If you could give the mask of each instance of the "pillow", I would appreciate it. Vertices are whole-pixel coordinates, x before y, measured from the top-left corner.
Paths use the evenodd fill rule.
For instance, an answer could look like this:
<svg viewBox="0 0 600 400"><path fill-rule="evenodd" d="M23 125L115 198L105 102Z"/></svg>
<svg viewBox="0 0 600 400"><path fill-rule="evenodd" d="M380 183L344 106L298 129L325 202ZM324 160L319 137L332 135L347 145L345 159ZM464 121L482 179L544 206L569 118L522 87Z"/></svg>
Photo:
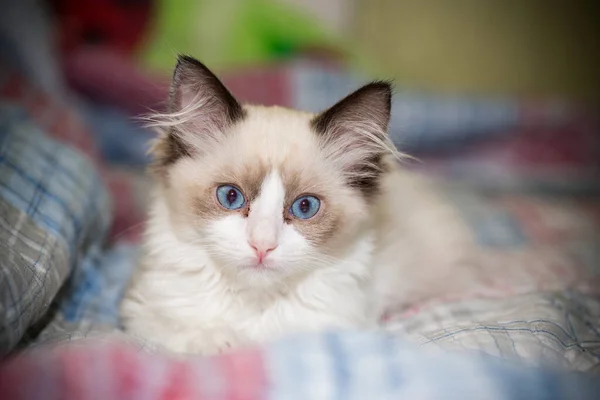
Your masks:
<svg viewBox="0 0 600 400"><path fill-rule="evenodd" d="M22 339L29 327L38 321L48 312L49 307L75 265L82 263L92 252L103 245L111 220L111 210L109 196L92 161L80 152L48 137L17 104L0 100L0 355L8 353Z"/></svg>

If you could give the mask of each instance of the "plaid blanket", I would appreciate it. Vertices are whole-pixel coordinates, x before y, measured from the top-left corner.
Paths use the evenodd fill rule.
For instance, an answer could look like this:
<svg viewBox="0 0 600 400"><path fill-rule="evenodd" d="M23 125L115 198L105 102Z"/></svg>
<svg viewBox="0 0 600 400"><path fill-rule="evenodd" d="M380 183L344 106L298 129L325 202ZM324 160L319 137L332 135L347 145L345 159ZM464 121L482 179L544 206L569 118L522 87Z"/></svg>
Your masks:
<svg viewBox="0 0 600 400"><path fill-rule="evenodd" d="M110 223L110 204L108 195L93 164L79 153L49 138L31 122L23 110L4 104L0 104L0 255L0 269L2 276L0 283L0 353L6 353L22 338L27 329L47 313L50 305L76 265L94 263L93 254L100 252Z"/></svg>
<svg viewBox="0 0 600 400"><path fill-rule="evenodd" d="M398 351L384 351L390 340L368 335L357 341L352 334L299 338L217 358L183 362L164 356L136 352L141 346L152 353L154 345L126 337L118 331L117 308L124 287L133 269L140 218L141 202L147 192L137 187L129 171L116 171L107 165L88 131L75 114L20 83L0 76L0 242L0 350L4 355L17 347L32 350L9 364L0 373L0 393L37 398L56 392L58 397L84 398L99 386L89 376L100 376L110 390L134 390L167 398L220 396L224 398L295 398L296 394L345 398L373 387L385 398L408 393L418 398L480 389L498 398L518 398L523 392L541 398L573 391L570 379L550 372L485 369L488 362L470 358L444 362L427 358L427 353L398 344ZM528 364L598 372L600 364L600 304L598 300L600 210L597 199L524 195L520 193L492 193L461 185L440 186L440 194L456 207L472 231L477 263L466 267L481 271L470 292L458 298L436 298L407 310L390 310L385 327L391 334L419 343L422 347L492 355ZM209 382L225 382L216 389L193 386L192 377L228 364L245 366L233 374L219 372ZM371 357L392 373L395 365L403 365L398 384L381 381L381 367L363 368ZM519 387L519 376L530 377L533 386L507 393L509 387ZM76 347L76 338L121 339L118 343L83 342ZM252 397L243 397L246 387L243 379L261 390ZM256 371L244 364L246 354L254 354ZM144 375L133 378L117 366L121 364ZM288 363L286 374L276 375L282 367L273 357ZM184 378L171 386L166 383L182 371ZM559 382L551 393L544 391L549 381ZM16 384L26 379L40 382L40 386ZM304 363L326 374L318 378ZM365 346L355 354L348 343ZM48 350L48 343L70 343ZM47 369L61 366L53 376ZM320 388L311 393L311 381ZM442 378L456 373L451 382ZM578 141L578 148L592 142ZM463 376L472 376L473 382L466 382ZM313 342L322 343L308 351ZM443 365L438 371L430 365ZM13 392L20 386L25 392ZM406 374L413 369L418 375Z"/></svg>
<svg viewBox="0 0 600 400"><path fill-rule="evenodd" d="M489 358L431 354L391 338L375 334L346 332L321 334L288 338L260 348L245 349L230 354L209 358L176 359L140 351L135 347L115 341L100 343L91 341L69 346L33 351L0 367L0 398L16 400L161 399L238 400L351 399L485 399L508 400L595 399L600 391L600 382L594 377L517 367Z"/></svg>

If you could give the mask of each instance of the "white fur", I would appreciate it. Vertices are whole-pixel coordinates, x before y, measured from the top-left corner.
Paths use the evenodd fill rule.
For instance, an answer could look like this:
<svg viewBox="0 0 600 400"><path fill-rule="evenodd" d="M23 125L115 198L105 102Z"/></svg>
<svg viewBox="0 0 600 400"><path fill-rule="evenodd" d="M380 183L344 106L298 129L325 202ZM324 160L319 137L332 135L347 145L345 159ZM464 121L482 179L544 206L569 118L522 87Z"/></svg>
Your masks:
<svg viewBox="0 0 600 400"><path fill-rule="evenodd" d="M282 213L273 210L283 210L284 204L285 188L277 171L273 171L266 178L263 183L261 189L261 193L253 203L252 208L247 219L247 233L248 241L253 244L258 248L267 249L275 248L275 250L270 255L271 258L282 252L282 249L277 248L280 243L280 235L283 251L285 253L288 241L297 241L299 234L289 225L284 226Z"/></svg>
<svg viewBox="0 0 600 400"><path fill-rule="evenodd" d="M366 158L387 146L387 141L377 137L368 123L356 123L358 139L342 136L324 143L311 132L309 121L312 115L279 108L247 107L248 116L215 141L215 132L207 139L184 132L202 156L182 159L169 168L170 186L158 184L153 197L140 266L124 299L121 311L123 324L127 331L145 337L175 352L211 354L232 346L273 339L286 333L344 327L374 327L382 310L392 301L404 306L431 295L460 290L451 278L457 275L457 264L472 239L458 216L431 189L427 183L416 175L396 170L385 174L381 196L369 208L359 192L343 184L350 174L375 173L349 168L356 157ZM262 182L260 194L251 202L248 217L237 211L202 224L194 224L193 207L186 203L193 197L198 180L215 175L232 164L232 160L252 160L273 166ZM285 190L278 165L291 168L312 179L304 191L329 191L345 224L332 235L337 239L320 249L283 219ZM253 246L271 250L259 266Z"/></svg>
<svg viewBox="0 0 600 400"><path fill-rule="evenodd" d="M370 319L368 293L364 284L368 280L370 256L374 240L370 234L360 238L352 250L345 258L333 264L326 261L320 262L307 256L310 250L306 241L289 226L282 229L278 247L270 256L274 260L289 258L292 264L312 263L311 272L289 292L284 279L276 290L266 290L260 286L261 281L270 282L279 271L238 270L231 283L203 247L186 243L175 236L169 226L168 210L161 196L156 196L149 223L146 260L152 260L152 265L141 265L144 270L123 302L122 311L128 330L162 345L175 352L208 354L246 343L271 339L285 333L319 329L329 327L372 326L375 322ZM231 216L214 224L214 241L220 243L231 259L245 258L250 263L253 253L249 246L241 251L235 243L245 243L246 221L240 216ZM258 285L248 284L249 279Z"/></svg>
<svg viewBox="0 0 600 400"><path fill-rule="evenodd" d="M246 244L251 219L233 215L212 225L211 242L219 243L231 269L228 273L218 268L204 248L181 240L171 230L168 210L162 196L155 196L147 237L145 262L135 284L126 297L121 310L128 330L158 343L175 352L212 354L229 347L268 340L287 333L338 327L373 327L384 308L393 305L406 306L434 295L460 292L462 279L460 266L461 256L472 244L472 238L452 208L437 197L426 181L417 175L398 171L387 179L388 193L381 202L374 230L361 233L346 256L333 263L312 257L310 245L291 226L281 228L278 247L270 256L273 263L286 264L292 271L260 271L235 267L234 260L252 264L254 253ZM293 273L294 267L305 268L310 271L290 293L288 286L297 282L286 280L286 273ZM271 200L278 198L280 194L276 189L269 193ZM281 279L281 286L269 287L273 280ZM264 185L273 189L274 181ZM265 210L259 207L256 215Z"/></svg>

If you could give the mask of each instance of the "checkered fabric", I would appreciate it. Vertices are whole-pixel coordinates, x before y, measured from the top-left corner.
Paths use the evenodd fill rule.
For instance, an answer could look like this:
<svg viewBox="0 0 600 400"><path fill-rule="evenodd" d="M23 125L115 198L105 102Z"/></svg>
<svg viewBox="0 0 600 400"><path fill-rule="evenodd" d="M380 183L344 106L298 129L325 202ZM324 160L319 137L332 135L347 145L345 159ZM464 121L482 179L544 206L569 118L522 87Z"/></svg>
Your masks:
<svg viewBox="0 0 600 400"><path fill-rule="evenodd" d="M600 371L600 211L598 199L497 192L490 192L463 185L448 184L438 185L439 192L458 213L471 234L474 247L468 250L469 262L460 265L460 280L468 283L460 293L440 293L426 301L413 304L410 309L390 310L386 324L387 329L399 336L408 337L424 346L454 351L481 352L534 365L549 365L582 371Z"/></svg>
<svg viewBox="0 0 600 400"><path fill-rule="evenodd" d="M64 101L54 98L33 85L25 79L17 72L4 65L0 59L0 99L23 108L36 125L49 137L58 141L83 154L94 163L110 193L113 201L114 222L111 233L111 239L121 239L125 238L131 241L137 240L144 215L143 211L147 193L140 195L135 191L138 183L145 184L145 180L138 171L123 171L106 163L89 127L84 123L75 106ZM127 132L120 132L121 136L126 136ZM110 117L103 114L102 118ZM135 145L129 143L129 148ZM135 144L139 146L139 139ZM124 142L130 140L123 138Z"/></svg>
<svg viewBox="0 0 600 400"><path fill-rule="evenodd" d="M110 204L108 195L92 162L79 152L49 138L37 127L23 110L7 102L1 102L0 107L0 326L0 354L10 351L23 336L28 328L47 312L52 301L76 264L85 263L93 251L101 246L110 223Z"/></svg>
<svg viewBox="0 0 600 400"><path fill-rule="evenodd" d="M408 338L424 347L462 353L482 353L536 367L547 366L564 369L600 373L600 302L597 298L574 291L557 291L522 294L501 298L469 298L462 301L455 301L398 314L387 322L387 330L399 337Z"/></svg>
<svg viewBox="0 0 600 400"><path fill-rule="evenodd" d="M245 349L229 354L207 358L177 359L158 354L150 354L118 341L104 342L89 341L74 345L34 350L0 367L0 398L16 400L161 399L263 400L356 399L487 399L491 400L596 399L600 389L600 382L596 377L517 367L493 358L434 354L377 334L348 332L299 336L272 343L260 348Z"/></svg>
<svg viewBox="0 0 600 400"><path fill-rule="evenodd" d="M0 104L0 355L12 350L17 343L35 345L61 342L59 350L30 345L32 352L0 369L0 398L203 398L259 399L354 398L580 398L573 388L581 383L582 395L589 393L587 383L551 373L508 369L473 359L446 361L429 358L426 353L368 335L321 335L271 343L262 348L209 359L196 359L186 362L163 355L136 352L141 347L155 353L156 346L127 337L117 329L118 304L135 262L136 247L122 241L134 242L139 234L139 198L146 196L147 190L136 189L129 173L109 174L88 132L68 107L62 108L12 76L5 80L0 72L0 97L24 108ZM597 199L565 199L516 195L492 196L461 186L444 194L472 231L479 262L464 268L477 267L481 279L472 281L472 290L454 298L436 298L407 310L394 310L386 322L386 329L396 336L409 337L426 348L484 353L536 365L555 365L569 369L598 372L600 367L600 287L599 204ZM479 102L415 96L408 93L397 95L394 113L403 119L392 123L392 134L400 144L407 140L417 147L428 147L415 139L429 137L428 143L482 136L528 123L515 102ZM347 77L323 76L302 68L276 76L282 91L257 92L241 78L236 89L260 96L274 93L283 99L262 100L306 108L324 108L358 84ZM550 146L578 161L585 152L589 160L598 160L588 134L576 141L561 134L565 146ZM106 181L116 205L112 247L102 248L110 220L109 200L99 177ZM487 180L494 175L470 163L465 168L477 171ZM261 85L273 78L259 73L251 83ZM528 136L519 152L542 138ZM501 166L514 162L514 158L502 156ZM136 346L111 343L118 337ZM76 340L97 338L108 344ZM549 158L549 166L558 166L556 158ZM447 170L449 164L442 162L440 169ZM29 341L29 328L36 341ZM568 163L579 171L580 164Z"/></svg>

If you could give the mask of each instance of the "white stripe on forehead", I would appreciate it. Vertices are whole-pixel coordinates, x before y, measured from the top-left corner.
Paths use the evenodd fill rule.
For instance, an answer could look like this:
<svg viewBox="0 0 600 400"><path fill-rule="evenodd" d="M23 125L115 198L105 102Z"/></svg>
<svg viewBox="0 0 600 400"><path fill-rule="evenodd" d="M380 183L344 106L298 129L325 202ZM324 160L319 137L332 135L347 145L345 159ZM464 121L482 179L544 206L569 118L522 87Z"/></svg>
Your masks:
<svg viewBox="0 0 600 400"><path fill-rule="evenodd" d="M258 196L250 205L250 213L248 219L248 232L252 240L263 242L276 242L282 228L283 220L283 207L285 196L285 187L278 172L274 169L264 179Z"/></svg>
<svg viewBox="0 0 600 400"><path fill-rule="evenodd" d="M253 203L251 208L256 211L269 213L278 212L282 209L285 196L285 189L280 176L277 170L274 170L267 174L262 183L259 194Z"/></svg>

